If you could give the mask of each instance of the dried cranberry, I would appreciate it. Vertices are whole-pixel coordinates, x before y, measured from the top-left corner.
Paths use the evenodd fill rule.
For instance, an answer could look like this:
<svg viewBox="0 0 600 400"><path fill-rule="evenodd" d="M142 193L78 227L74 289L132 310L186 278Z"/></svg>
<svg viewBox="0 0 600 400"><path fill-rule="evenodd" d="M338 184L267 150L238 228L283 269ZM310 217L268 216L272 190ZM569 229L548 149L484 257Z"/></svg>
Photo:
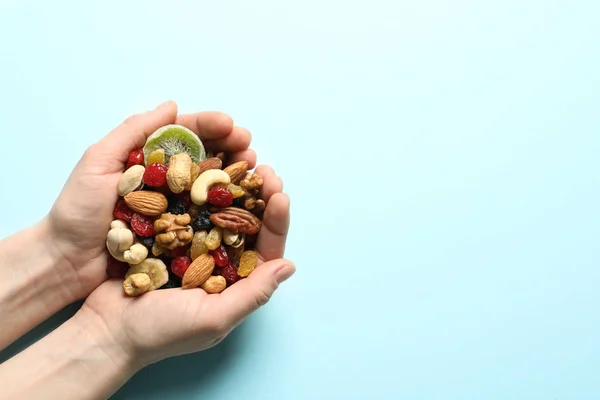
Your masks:
<svg viewBox="0 0 600 400"><path fill-rule="evenodd" d="M149 186L154 187L159 187L164 186L167 182L167 176L168 168L166 165L159 163L152 163L146 167L143 178L145 183Z"/></svg>
<svg viewBox="0 0 600 400"><path fill-rule="evenodd" d="M127 222L130 222L134 213L134 211L129 208L123 199L120 199L117 203L113 212L113 216L118 219L120 219Z"/></svg>
<svg viewBox="0 0 600 400"><path fill-rule="evenodd" d="M131 220L131 227L137 235L144 237L150 237L155 235L154 224L152 218L147 216L136 213L135 212Z"/></svg>
<svg viewBox="0 0 600 400"><path fill-rule="evenodd" d="M227 252L225 247L222 244L216 249L208 252L213 258L216 265L221 267L225 267L229 264L229 260Z"/></svg>
<svg viewBox="0 0 600 400"><path fill-rule="evenodd" d="M219 207L227 207L231 205L233 201L233 193L226 188L219 186L212 188L208 193L207 200L209 203Z"/></svg>
<svg viewBox="0 0 600 400"><path fill-rule="evenodd" d="M128 157L128 160L126 168L128 169L135 165L142 165L144 162L144 154L143 149L138 149L131 152Z"/></svg>
<svg viewBox="0 0 600 400"><path fill-rule="evenodd" d="M221 274L226 280L228 285L232 285L242 278L237 275L237 269L232 265L230 264L225 267L221 267Z"/></svg>
<svg viewBox="0 0 600 400"><path fill-rule="evenodd" d="M120 279L124 278L129 267L127 263L119 261L109 256L107 262L106 272L109 278L116 278Z"/></svg>
<svg viewBox="0 0 600 400"><path fill-rule="evenodd" d="M173 260L171 264L171 269L174 274L182 278L189 267L191 263L191 259L188 257L183 256L185 257L178 257L174 259Z"/></svg>

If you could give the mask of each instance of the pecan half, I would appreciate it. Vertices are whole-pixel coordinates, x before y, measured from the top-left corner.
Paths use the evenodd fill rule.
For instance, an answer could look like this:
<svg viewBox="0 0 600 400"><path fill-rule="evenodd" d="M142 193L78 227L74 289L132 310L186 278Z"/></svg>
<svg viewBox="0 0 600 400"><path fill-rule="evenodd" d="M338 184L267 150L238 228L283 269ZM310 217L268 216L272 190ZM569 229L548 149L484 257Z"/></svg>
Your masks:
<svg viewBox="0 0 600 400"><path fill-rule="evenodd" d="M213 224L222 228L227 229L235 233L243 233L253 235L259 232L262 224L259 218L249 212L249 211L234 207L227 207L211 215L210 219Z"/></svg>

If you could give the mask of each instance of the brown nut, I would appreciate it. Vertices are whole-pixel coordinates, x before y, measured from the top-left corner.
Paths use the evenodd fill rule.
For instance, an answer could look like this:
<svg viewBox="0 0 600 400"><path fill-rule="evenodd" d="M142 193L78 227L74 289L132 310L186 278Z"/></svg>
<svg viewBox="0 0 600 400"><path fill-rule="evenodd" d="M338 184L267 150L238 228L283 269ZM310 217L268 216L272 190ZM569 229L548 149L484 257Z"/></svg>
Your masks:
<svg viewBox="0 0 600 400"><path fill-rule="evenodd" d="M260 199L258 199L254 196L248 193L244 202L244 208L249 211L253 212L255 214L259 214L265 210L266 206L266 204L264 200Z"/></svg>
<svg viewBox="0 0 600 400"><path fill-rule="evenodd" d="M227 229L235 233L243 233L253 235L259 232L262 224L260 220L256 216L249 212L249 211L234 207L227 207L211 215L210 219L213 224L222 228Z"/></svg>
<svg viewBox="0 0 600 400"><path fill-rule="evenodd" d="M244 190L249 191L258 190L262 187L263 183L263 178L259 175L255 173L248 173L245 178L241 180L240 185Z"/></svg>
<svg viewBox="0 0 600 400"><path fill-rule="evenodd" d="M154 224L154 228L157 234L154 243L161 247L171 250L181 246L184 246L190 243L193 237L193 230L191 226L189 226L191 219L188 214L176 215L169 213L161 215L160 219L156 220Z"/></svg>
<svg viewBox="0 0 600 400"><path fill-rule="evenodd" d="M147 191L137 191L127 194L124 198L125 203L134 211L140 214L151 216L158 216L165 212L168 206L168 200L162 193Z"/></svg>
<svg viewBox="0 0 600 400"><path fill-rule="evenodd" d="M212 169L221 169L222 167L222 160L216 157L212 157L204 160L199 163L198 162L199 170L199 174L201 174L206 171Z"/></svg>
<svg viewBox="0 0 600 400"><path fill-rule="evenodd" d="M202 254L192 262L186 271L182 279L182 288L186 289L199 287L209 279L214 269L215 264L213 257L209 254Z"/></svg>
<svg viewBox="0 0 600 400"><path fill-rule="evenodd" d="M236 184L236 185L246 176L247 172L249 166L247 161L239 161L225 168L224 170L231 178L231 183Z"/></svg>
<svg viewBox="0 0 600 400"><path fill-rule="evenodd" d="M207 279L200 287L209 294L216 294L221 292L225 289L227 284L226 280L223 276L218 275L212 276Z"/></svg>
<svg viewBox="0 0 600 400"><path fill-rule="evenodd" d="M191 158L187 153L183 152L172 156L169 160L169 165L167 175L167 183L171 191L176 194L181 193L188 187L191 187L192 183L191 181L192 173L191 169L193 162Z"/></svg>
<svg viewBox="0 0 600 400"><path fill-rule="evenodd" d="M185 191L191 191L191 190L193 183L198 177L200 173L200 168L197 163L192 163L191 168L191 178L190 182L188 186L186 186Z"/></svg>

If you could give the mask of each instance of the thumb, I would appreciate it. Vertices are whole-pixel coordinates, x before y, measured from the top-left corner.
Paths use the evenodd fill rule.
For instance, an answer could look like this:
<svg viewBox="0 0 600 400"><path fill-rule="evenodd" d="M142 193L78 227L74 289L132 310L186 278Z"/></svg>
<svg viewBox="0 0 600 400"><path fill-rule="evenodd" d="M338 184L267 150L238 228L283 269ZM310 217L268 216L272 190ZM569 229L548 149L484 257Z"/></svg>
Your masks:
<svg viewBox="0 0 600 400"><path fill-rule="evenodd" d="M266 304L270 299L280 284L289 278L294 274L296 269L293 263L284 259L278 259L264 263L259 266L250 274L248 278L241 280L225 290L221 295L219 302L222 308L220 313L229 323L236 324L244 319L250 314Z"/></svg>

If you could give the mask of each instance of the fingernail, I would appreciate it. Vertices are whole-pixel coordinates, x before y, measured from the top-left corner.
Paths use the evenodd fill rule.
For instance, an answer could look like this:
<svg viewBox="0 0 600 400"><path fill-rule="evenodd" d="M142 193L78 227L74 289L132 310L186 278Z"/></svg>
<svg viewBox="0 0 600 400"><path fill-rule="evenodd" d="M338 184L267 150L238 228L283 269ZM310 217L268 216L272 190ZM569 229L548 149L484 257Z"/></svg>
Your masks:
<svg viewBox="0 0 600 400"><path fill-rule="evenodd" d="M290 264L283 264L275 273L275 277L277 281L279 284L290 278L295 272L295 266Z"/></svg>

